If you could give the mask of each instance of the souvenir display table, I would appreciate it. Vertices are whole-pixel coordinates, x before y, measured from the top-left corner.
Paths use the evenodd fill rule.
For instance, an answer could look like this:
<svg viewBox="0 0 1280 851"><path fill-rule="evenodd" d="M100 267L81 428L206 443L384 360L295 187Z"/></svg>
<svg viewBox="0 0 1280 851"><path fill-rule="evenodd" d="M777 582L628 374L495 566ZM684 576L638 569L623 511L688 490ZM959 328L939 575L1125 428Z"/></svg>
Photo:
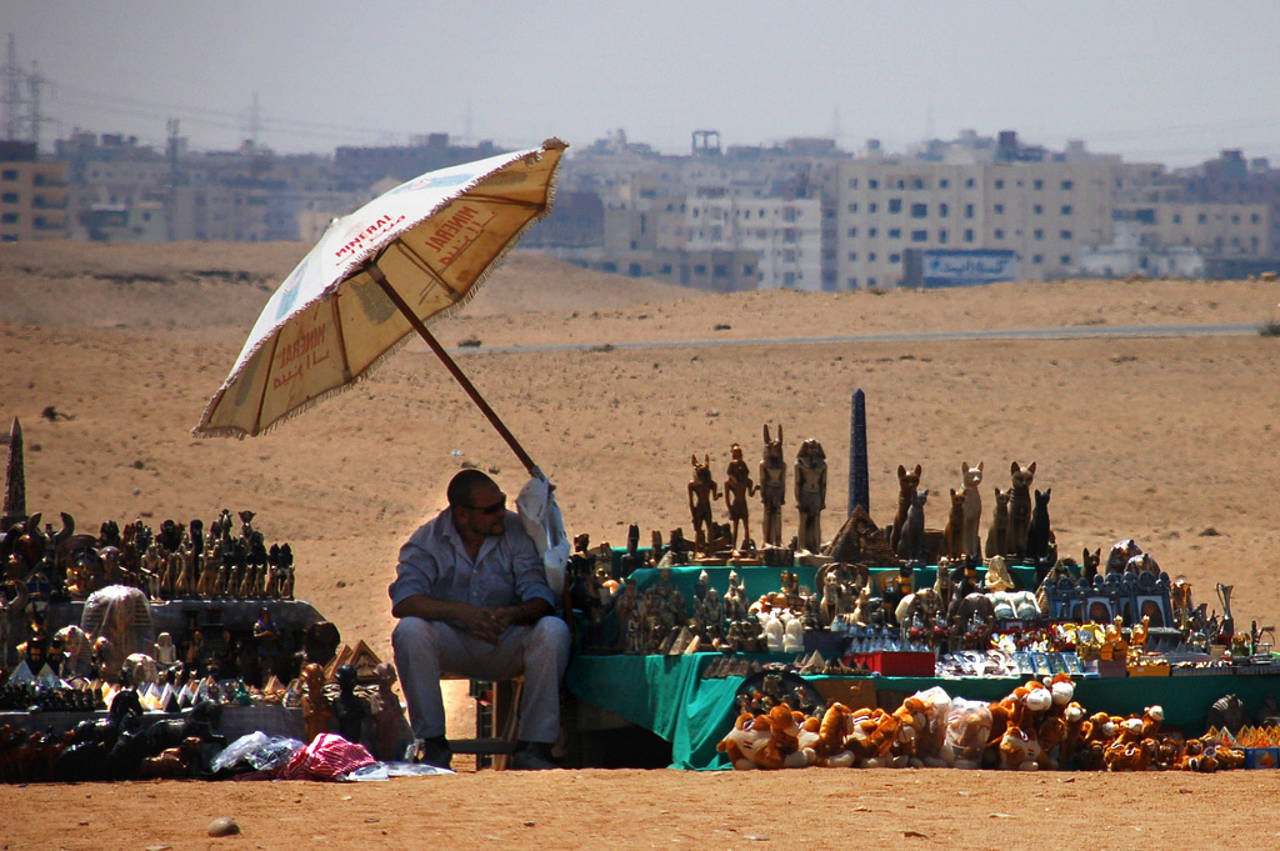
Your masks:
<svg viewBox="0 0 1280 851"><path fill-rule="evenodd" d="M566 674L566 687L579 700L612 712L672 743L672 766L690 769L729 768L727 761L716 750L716 743L733 727L734 697L744 678L701 679L700 672L720 654L701 653L679 656L577 655ZM1262 676L1225 673L1190 677L1146 677L1084 678L1076 682L1076 698L1087 706L1101 708L1113 714L1142 713L1144 706L1163 704L1168 725L1195 735L1204 731L1206 715L1213 701L1225 694L1236 693L1252 711L1268 693L1280 697L1280 676ZM939 685L952 696L997 701L1020 683L1020 679L982 678L877 677L813 678L874 682L877 694L896 707L902 696ZM761 653L750 657L763 662L789 660L795 657Z"/></svg>

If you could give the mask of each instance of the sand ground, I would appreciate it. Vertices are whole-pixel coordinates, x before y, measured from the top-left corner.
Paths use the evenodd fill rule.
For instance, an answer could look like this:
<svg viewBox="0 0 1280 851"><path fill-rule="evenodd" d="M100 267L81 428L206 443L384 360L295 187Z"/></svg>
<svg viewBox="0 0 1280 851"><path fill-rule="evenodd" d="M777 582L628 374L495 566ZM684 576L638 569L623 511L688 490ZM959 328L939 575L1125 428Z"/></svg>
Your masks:
<svg viewBox="0 0 1280 851"><path fill-rule="evenodd" d="M754 468L763 423L784 425L788 461L805 436L822 440L831 470L824 534L833 533L845 511L850 393L867 392L872 514L882 524L893 518L897 464L923 464L928 526L942 527L946 489L959 487L960 462L985 461L984 497L1008 484L1009 461L1037 462L1036 488L1052 487L1051 514L1061 553L1075 554L1131 536L1215 608L1214 583L1232 584L1237 621L1280 622L1280 503L1273 491L1280 474L1280 340L1251 333L1173 338L754 344L614 348L618 343L747 340L903 332L925 333L1091 326L1260 324L1280 317L1280 286L1273 282L1095 282L1011 284L941 292L712 295L580 270L517 252L463 314L435 327L445 345L478 340L459 362L557 487L569 532L621 545L629 522L650 529L691 528L684 493L691 453L709 453L718 478L737 440ZM297 557L297 591L355 640L389 658L388 585L400 542L443 503L443 486L464 461L492 470L511 494L523 483L521 466L423 345L412 343L370 380L262 437L242 441L193 438L188 431L227 372L268 294L307 248L301 244L110 246L59 243L0 247L0 416L23 420L30 512L69 512L89 531L104 521L212 519L220 508L252 509L268 541L290 541ZM340 844L433 835L482 840L525 839L553 847L603 839L639 845L739 844L751 837L835 844L851 837L940 840L964 847L996 847L1022 837L1113 825L1098 841L1121 848L1176 841L1238 847L1277 835L1264 804L1280 785L1280 772L1197 777L974 776L956 772L831 772L815 770L768 776L581 770L531 777L492 774L345 786L173 783L0 788L3 811L41 812L5 835L14 847L199 845L213 815L236 815L248 841L265 848L320 835ZM488 347L566 344L584 350L487 353ZM471 719L460 705L450 727L463 732ZM65 416L50 422L39 415L50 404ZM796 518L789 506L783 535L795 534Z"/></svg>

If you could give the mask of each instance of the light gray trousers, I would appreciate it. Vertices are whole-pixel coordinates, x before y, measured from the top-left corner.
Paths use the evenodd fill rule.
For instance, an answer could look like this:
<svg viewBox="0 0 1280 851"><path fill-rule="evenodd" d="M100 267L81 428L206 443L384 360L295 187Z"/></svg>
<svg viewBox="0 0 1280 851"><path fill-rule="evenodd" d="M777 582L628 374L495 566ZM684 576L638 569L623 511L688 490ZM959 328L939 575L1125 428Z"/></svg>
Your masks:
<svg viewBox="0 0 1280 851"><path fill-rule="evenodd" d="M395 662L408 707L410 721L415 737L424 739L445 735L445 717L439 681L443 672L498 682L521 674L525 677L520 705L519 740L552 743L559 739L560 709L560 682L569 661L570 635L566 623L556 616L545 616L531 626L510 626L494 646L446 623L409 616L400 619L392 634Z"/></svg>

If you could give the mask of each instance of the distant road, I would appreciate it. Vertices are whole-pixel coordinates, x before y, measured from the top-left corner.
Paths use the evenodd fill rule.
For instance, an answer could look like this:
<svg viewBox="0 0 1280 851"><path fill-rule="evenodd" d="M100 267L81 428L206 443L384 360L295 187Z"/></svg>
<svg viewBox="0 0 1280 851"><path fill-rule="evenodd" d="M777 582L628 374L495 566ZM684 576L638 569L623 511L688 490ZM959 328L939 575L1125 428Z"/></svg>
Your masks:
<svg viewBox="0 0 1280 851"><path fill-rule="evenodd" d="M1139 338L1254 335L1259 332L1256 324L1121 326L1077 326L1048 328L937 332L910 332L801 337L755 338L717 338L676 341L638 341L632 342L460 347L449 350L456 355L491 353L510 353L588 351L609 347L613 349L661 349L736 346L761 346L862 343L988 340L1026 340L1098 338Z"/></svg>

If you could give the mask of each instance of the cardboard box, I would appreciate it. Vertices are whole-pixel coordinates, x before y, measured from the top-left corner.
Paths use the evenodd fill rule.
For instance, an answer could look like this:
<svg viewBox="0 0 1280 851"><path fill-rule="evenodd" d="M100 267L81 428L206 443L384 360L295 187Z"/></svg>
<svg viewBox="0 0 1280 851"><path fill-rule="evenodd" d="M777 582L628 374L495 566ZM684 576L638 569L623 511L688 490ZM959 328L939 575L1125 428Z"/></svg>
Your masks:
<svg viewBox="0 0 1280 851"><path fill-rule="evenodd" d="M885 676L912 677L935 677L936 658L932 652L895 651L879 651L870 653L858 653L848 654L851 660L850 664L861 664Z"/></svg>
<svg viewBox="0 0 1280 851"><path fill-rule="evenodd" d="M852 709L876 706L877 693L875 683L869 679L832 678L834 679L816 679L808 681L829 704L835 700Z"/></svg>
<svg viewBox="0 0 1280 851"><path fill-rule="evenodd" d="M1243 749L1245 756L1245 769L1275 769L1280 768L1280 747L1256 747Z"/></svg>

